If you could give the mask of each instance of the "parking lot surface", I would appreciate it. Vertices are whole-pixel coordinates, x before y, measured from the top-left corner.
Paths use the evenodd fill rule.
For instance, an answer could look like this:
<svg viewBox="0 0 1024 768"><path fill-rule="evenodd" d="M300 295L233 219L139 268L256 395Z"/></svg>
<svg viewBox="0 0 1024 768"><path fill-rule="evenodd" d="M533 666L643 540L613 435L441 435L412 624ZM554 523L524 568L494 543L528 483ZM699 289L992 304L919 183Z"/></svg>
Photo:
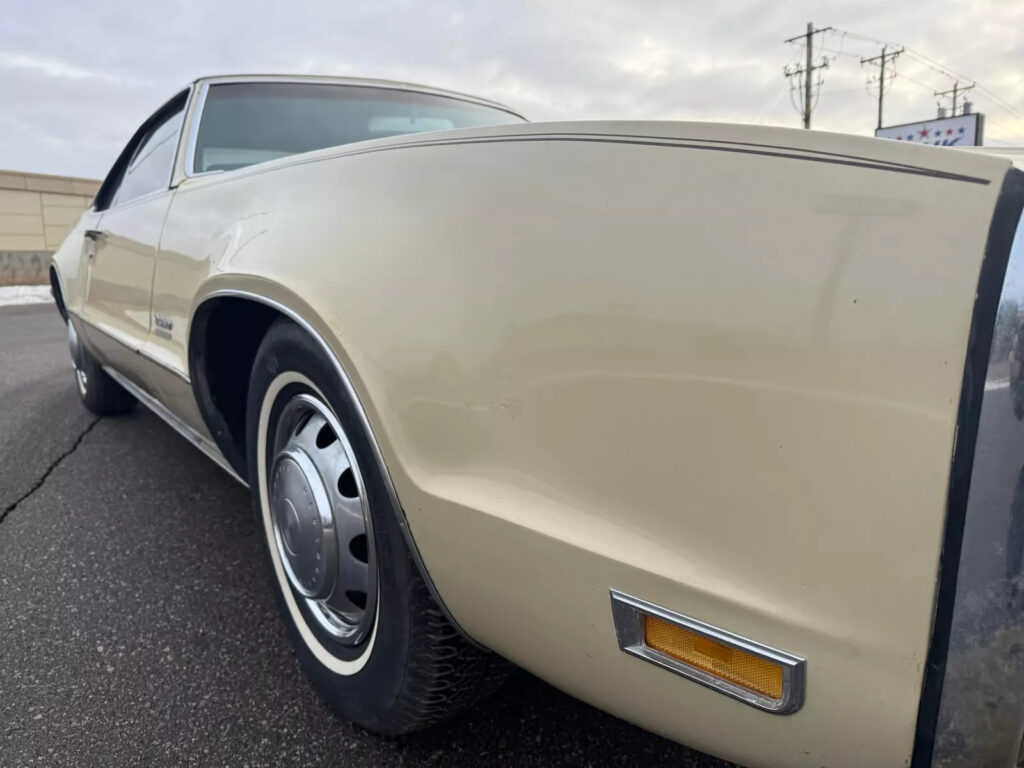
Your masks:
<svg viewBox="0 0 1024 768"><path fill-rule="evenodd" d="M561 693L522 672L483 706L439 729L403 739L383 739L335 718L314 693L300 671L276 611L247 492L145 408L115 419L96 419L78 403L60 319L51 305L0 308L0 739L0 765L7 766L630 766L726 766L720 762L638 729Z"/></svg>

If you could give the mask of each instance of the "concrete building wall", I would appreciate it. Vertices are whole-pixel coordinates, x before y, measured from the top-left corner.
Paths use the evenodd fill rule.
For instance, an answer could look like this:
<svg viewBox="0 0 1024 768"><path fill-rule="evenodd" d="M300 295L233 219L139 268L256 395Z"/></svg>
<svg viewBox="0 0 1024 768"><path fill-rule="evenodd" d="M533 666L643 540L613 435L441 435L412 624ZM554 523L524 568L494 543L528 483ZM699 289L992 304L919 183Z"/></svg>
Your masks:
<svg viewBox="0 0 1024 768"><path fill-rule="evenodd" d="M0 285L44 283L48 281L47 273L50 255L55 251L82 213L90 204L101 183L97 180L6 171L0 171Z"/></svg>

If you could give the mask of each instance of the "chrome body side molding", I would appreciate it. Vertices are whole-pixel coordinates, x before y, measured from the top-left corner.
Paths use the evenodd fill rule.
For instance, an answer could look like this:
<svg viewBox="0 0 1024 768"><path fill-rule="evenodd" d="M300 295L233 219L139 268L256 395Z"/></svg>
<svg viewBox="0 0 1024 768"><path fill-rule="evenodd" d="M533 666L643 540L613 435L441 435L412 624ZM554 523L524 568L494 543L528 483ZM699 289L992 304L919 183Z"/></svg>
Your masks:
<svg viewBox="0 0 1024 768"><path fill-rule="evenodd" d="M204 453L241 485L248 487L248 485L230 466L213 443L179 419L161 403L114 369L105 365L102 369L120 385L128 391L144 405Z"/></svg>
<svg viewBox="0 0 1024 768"><path fill-rule="evenodd" d="M167 372L177 377L187 384L192 384L189 376L181 371L156 358L141 347L127 342L110 331L86 319L77 313L70 313L74 318L126 348Z"/></svg>
<svg viewBox="0 0 1024 768"><path fill-rule="evenodd" d="M612 614L619 646L622 651L756 708L775 714L790 714L800 709L804 701L806 662L803 658L781 651L654 604L612 589L610 593ZM730 682L670 656L647 645L644 627L644 615L650 616L710 639L736 648L782 667L782 698L774 699Z"/></svg>

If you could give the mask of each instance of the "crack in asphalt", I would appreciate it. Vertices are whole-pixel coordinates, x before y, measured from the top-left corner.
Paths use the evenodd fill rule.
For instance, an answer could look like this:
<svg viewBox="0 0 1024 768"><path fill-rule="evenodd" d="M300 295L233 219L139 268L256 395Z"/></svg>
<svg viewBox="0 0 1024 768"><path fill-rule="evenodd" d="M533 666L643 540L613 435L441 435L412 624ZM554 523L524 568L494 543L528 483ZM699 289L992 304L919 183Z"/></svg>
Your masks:
<svg viewBox="0 0 1024 768"><path fill-rule="evenodd" d="M100 422L101 418L97 417L87 425L85 429L81 432L70 447L56 458L46 469L37 481L24 494L0 511L0 525L4 522L9 514L41 488L50 475L65 459L76 451L88 433Z"/></svg>

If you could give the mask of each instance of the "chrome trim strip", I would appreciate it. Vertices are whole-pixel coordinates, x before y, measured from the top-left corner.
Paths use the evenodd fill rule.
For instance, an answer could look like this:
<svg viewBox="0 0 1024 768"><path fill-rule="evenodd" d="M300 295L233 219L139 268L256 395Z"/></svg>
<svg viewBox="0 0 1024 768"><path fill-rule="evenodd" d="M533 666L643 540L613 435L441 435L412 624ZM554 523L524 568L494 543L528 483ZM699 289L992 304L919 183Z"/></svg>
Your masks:
<svg viewBox="0 0 1024 768"><path fill-rule="evenodd" d="M105 329L86 319L77 313L72 313L69 309L69 314L73 314L75 318L96 331L103 334L107 338L119 344L134 353L138 354L162 369L174 375L179 378L185 383L191 386L190 378L185 374L151 355L140 348L128 343L114 335L109 330Z"/></svg>
<svg viewBox="0 0 1024 768"><path fill-rule="evenodd" d="M610 589L612 616L619 646L622 651L756 708L775 714L791 714L800 709L804 701L806 670L805 659L773 648L615 590ZM782 699L773 699L717 677L656 650L646 645L643 622L645 614L711 639L742 650L750 654L781 666L783 671Z"/></svg>
<svg viewBox="0 0 1024 768"><path fill-rule="evenodd" d="M132 394L144 405L181 435L204 453L241 485L248 487L247 483L233 470L213 443L179 419L161 403L110 366L104 365L103 370L120 385Z"/></svg>
<svg viewBox="0 0 1024 768"><path fill-rule="evenodd" d="M155 190L123 202L111 205L99 212L103 214L110 212L125 210L142 203L156 199L163 195L172 193L174 191L169 187Z"/></svg>
<svg viewBox="0 0 1024 768"><path fill-rule="evenodd" d="M135 204L155 198L159 195L173 190L178 160L181 150L181 138L184 132L190 102L192 98L193 85L190 84L176 94L150 116L146 122L150 121L156 116L166 109L168 105L184 95L184 101L181 111L182 123L179 129L175 149L175 153L170 166L166 186L132 199L113 205L113 196L116 196L116 187L109 203L100 213L128 208ZM117 186L120 186L134 158L134 154L127 160ZM136 153L143 142L148 136L148 132L134 149Z"/></svg>
<svg viewBox="0 0 1024 768"><path fill-rule="evenodd" d="M191 382L188 375L160 360L143 349L140 349L136 352L162 369L172 374L191 387Z"/></svg>
<svg viewBox="0 0 1024 768"><path fill-rule="evenodd" d="M178 132L178 139L168 176L166 189L171 190L174 186L175 173L179 155L181 151L181 138L186 128L185 121L187 117L189 105L193 97L194 85L190 84L188 87L178 94L173 98L177 98L183 93L185 93L185 97L181 112L182 122Z"/></svg>
<svg viewBox="0 0 1024 768"><path fill-rule="evenodd" d="M208 91L210 86L210 82L203 82L199 87L198 93L194 97L194 105L191 109L190 116L190 123L183 167L182 172L185 178L191 178L219 173L223 171L212 171L200 173L193 173L195 151L200 123L203 116L203 112Z"/></svg>
<svg viewBox="0 0 1024 768"><path fill-rule="evenodd" d="M348 375L331 348L313 326L292 309L274 300L248 291L233 289L220 289L208 294L192 313L193 318L201 305L217 297L238 297L261 303L274 309L292 320L315 340L331 361L360 420L361 426L365 429L376 461L381 472L388 495L398 517L397 521L407 548L429 592L448 620L467 640L478 647L484 648L463 630L446 605L431 578L413 538L404 509L400 503L389 471L379 448L377 439L365 411Z"/></svg>

